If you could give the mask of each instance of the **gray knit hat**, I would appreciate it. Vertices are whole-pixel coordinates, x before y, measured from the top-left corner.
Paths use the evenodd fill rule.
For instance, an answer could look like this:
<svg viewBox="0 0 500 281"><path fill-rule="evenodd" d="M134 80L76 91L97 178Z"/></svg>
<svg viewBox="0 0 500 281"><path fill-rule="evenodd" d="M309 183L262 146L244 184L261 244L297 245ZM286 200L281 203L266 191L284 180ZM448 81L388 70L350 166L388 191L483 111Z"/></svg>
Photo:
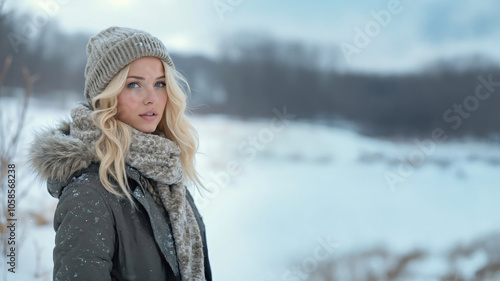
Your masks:
<svg viewBox="0 0 500 281"><path fill-rule="evenodd" d="M113 26L102 31L90 39L87 45L86 51L88 58L85 70L85 96L90 105L92 99L104 90L115 75L128 64L137 59L146 56L153 56L158 58L165 62L170 66L175 67L164 44L157 38L146 32L130 28Z"/></svg>

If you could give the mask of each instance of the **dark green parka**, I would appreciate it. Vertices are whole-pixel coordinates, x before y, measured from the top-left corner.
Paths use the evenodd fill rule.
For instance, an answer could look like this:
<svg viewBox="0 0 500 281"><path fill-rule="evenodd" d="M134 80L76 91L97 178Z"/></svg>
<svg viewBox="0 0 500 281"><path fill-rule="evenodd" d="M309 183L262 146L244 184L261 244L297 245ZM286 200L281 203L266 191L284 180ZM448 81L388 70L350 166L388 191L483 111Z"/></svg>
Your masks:
<svg viewBox="0 0 500 281"><path fill-rule="evenodd" d="M54 253L54 280L143 280L181 280L169 220L163 216L144 185L152 184L135 169L128 165L126 170L132 195L137 208L133 207L127 199L121 199L107 191L100 182L98 173L99 165L94 163L87 168L79 171L66 183L48 181L48 189L51 195L59 200L54 218L54 228L56 232ZM187 195L196 217L202 236L204 247L205 280L212 281L206 241L205 226L188 190Z"/></svg>

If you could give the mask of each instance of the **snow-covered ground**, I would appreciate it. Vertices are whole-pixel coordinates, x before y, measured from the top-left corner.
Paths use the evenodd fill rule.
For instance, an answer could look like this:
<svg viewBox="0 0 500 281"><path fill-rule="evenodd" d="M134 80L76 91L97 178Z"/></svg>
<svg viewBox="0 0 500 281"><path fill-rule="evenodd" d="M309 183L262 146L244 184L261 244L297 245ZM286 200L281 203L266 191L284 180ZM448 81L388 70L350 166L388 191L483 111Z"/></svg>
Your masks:
<svg viewBox="0 0 500 281"><path fill-rule="evenodd" d="M223 116L194 116L192 120L200 134L200 153L197 157L199 172L207 186L215 190L202 198L195 192L196 201L206 224L210 258L214 277L217 281L296 280L284 278L286 273L309 257L314 257L317 248L329 243L332 256L382 244L397 252L420 248L439 254L457 243L466 243L480 236L500 230L499 212L500 153L499 144L471 141L451 141L427 146L428 151L413 142L394 142L363 137L348 129L290 120L283 122L277 119L247 121L233 120ZM29 193L18 204L18 218L17 239L23 244L18 248L17 273L6 275L8 280L51 280L52 253L54 234L52 227L52 216L56 201L46 192L45 184L36 181L25 163L25 151L32 138L32 131L42 126L53 125L56 119L68 118L72 102L53 103L46 101L31 100L18 156L15 160L18 178L18 192L31 187ZM431 275L445 270L441 261L429 259L422 267ZM1 103L2 114L14 111L13 100L7 99ZM387 175L395 175L402 181L393 186L386 180ZM408 166L407 161L417 161L416 165Z"/></svg>

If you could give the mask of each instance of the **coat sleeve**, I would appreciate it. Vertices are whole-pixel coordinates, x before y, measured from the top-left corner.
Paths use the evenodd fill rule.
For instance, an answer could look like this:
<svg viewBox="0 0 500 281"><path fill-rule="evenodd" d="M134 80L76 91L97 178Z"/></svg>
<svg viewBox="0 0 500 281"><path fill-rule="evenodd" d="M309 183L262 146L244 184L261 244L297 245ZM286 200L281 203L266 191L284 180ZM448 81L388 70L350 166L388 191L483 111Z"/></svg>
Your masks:
<svg viewBox="0 0 500 281"><path fill-rule="evenodd" d="M100 192L89 186L76 182L67 186L59 199L54 218L54 228L56 232L55 241L55 247L53 253L54 264L53 275L53 280L111 280L112 261L115 241L114 220L110 209Z"/></svg>

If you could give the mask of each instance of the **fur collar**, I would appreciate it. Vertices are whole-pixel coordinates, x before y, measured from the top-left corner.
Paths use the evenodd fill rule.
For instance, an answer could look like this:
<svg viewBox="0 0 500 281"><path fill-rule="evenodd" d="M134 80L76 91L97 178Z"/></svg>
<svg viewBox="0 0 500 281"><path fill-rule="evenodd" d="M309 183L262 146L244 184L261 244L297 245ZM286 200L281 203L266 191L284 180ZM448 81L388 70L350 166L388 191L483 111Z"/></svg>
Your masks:
<svg viewBox="0 0 500 281"><path fill-rule="evenodd" d="M42 129L35 133L34 139L29 150L29 161L33 169L40 179L46 180L53 185L59 183L61 188L65 186L72 177L74 173L89 166L93 162L98 162L99 160L95 158L89 146L82 145L80 140L71 136L70 131L71 121L64 120L54 127Z"/></svg>

